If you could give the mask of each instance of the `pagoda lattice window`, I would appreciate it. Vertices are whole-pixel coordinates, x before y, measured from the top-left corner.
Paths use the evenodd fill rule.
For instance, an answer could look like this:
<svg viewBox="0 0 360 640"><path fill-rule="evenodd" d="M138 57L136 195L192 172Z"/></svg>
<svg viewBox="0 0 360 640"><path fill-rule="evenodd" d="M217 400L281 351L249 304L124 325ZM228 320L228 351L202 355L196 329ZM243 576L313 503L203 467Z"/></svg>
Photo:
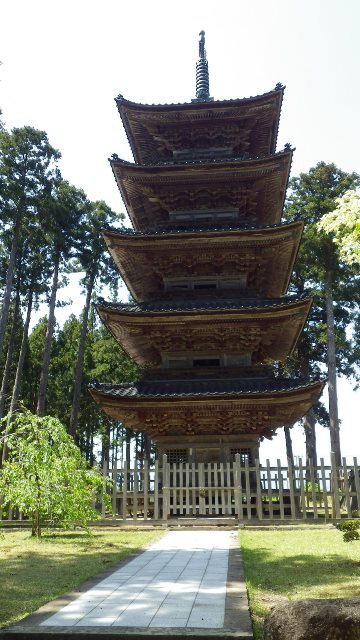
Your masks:
<svg viewBox="0 0 360 640"><path fill-rule="evenodd" d="M253 464L252 456L250 448L231 448L230 451L231 461L235 461L236 457L236 453L240 455L240 463L241 465L245 465L246 461L251 465Z"/></svg>
<svg viewBox="0 0 360 640"><path fill-rule="evenodd" d="M177 464L184 463L188 462L188 450L184 448L185 449L169 449L165 451L165 452L167 456L167 461L171 464Z"/></svg>

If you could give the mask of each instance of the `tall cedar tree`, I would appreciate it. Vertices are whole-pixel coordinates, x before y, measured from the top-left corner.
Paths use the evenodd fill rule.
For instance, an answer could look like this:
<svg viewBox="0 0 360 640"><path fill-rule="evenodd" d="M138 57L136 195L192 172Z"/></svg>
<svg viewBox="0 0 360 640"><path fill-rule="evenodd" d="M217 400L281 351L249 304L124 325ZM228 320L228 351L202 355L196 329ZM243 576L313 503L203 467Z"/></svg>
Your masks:
<svg viewBox="0 0 360 640"><path fill-rule="evenodd" d="M43 237L40 228L38 233L29 233L29 237L26 245L26 257L23 258L24 266L23 264L22 286L24 290L23 300L26 308L21 345L19 355L9 411L9 420L12 419L14 413L17 409L21 393L25 360L26 355L28 348L28 335L32 311L34 307L37 307L39 298L46 292L50 266L47 253L47 248L43 241Z"/></svg>
<svg viewBox="0 0 360 640"><path fill-rule="evenodd" d="M9 242L9 253L0 320L0 354L2 353L6 326L8 319L17 256L19 248L22 229L26 228L37 214L40 199L51 192L53 183L58 177L57 162L61 154L50 145L46 133L30 127L13 128L10 133L6 131L0 131L0 208L2 212L1 234L3 244Z"/></svg>
<svg viewBox="0 0 360 640"><path fill-rule="evenodd" d="M52 338L55 324L55 310L57 294L59 283L59 274L62 261L67 263L75 253L77 245L81 245L83 228L82 221L85 211L89 204L84 192L65 181L61 180L56 186L55 190L43 204L40 212L42 216L44 228L50 248L53 264L53 269L48 310L48 317L39 387L36 414L41 417L45 415L46 405L46 394L48 383Z"/></svg>
<svg viewBox="0 0 360 640"><path fill-rule="evenodd" d="M326 362L328 378L330 441L337 465L341 466L341 457L337 395L336 386L336 370L349 376L353 371L353 360L346 335L346 329L352 326L358 312L358 306L353 304L359 298L358 287L359 283L353 268L346 265L340 260L337 248L330 237L318 229L318 223L325 214L334 210L337 198L342 196L347 190L357 187L360 182L360 177L356 173L347 174L334 165L320 162L307 173L302 173L290 181L290 187L284 213L285 219L303 218L305 224L303 237L295 267L295 272L291 292L296 294L311 293L315 298L309 321L308 328L299 342L293 365L301 372L307 374L309 365L312 372ZM312 431L314 424L314 417L311 413L306 416L305 425L309 424Z"/></svg>
<svg viewBox="0 0 360 640"><path fill-rule="evenodd" d="M124 218L124 214L115 214L105 202L93 202L87 213L84 225L84 239L78 255L81 270L85 272L82 283L85 288L86 300L82 315L82 320L75 376L71 414L69 428L69 433L75 438L77 429L80 404L81 387L82 383L85 346L91 300L96 284L109 285L113 290L117 290L118 274L109 255L104 241L101 234L102 229Z"/></svg>

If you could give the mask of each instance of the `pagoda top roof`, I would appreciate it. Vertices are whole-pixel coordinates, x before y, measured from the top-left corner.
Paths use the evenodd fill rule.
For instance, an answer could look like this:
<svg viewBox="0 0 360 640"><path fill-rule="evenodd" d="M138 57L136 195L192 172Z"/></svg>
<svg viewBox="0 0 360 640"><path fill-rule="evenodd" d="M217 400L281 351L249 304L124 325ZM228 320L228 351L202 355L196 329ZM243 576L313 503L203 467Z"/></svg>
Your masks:
<svg viewBox="0 0 360 640"><path fill-rule="evenodd" d="M130 100L126 98L121 94L115 97L115 101L117 105L124 105L148 111L155 111L170 110L177 111L180 107L186 110L192 110L196 111L203 108L205 110L212 107L222 105L230 105L254 102L255 101L262 101L276 94L283 94L286 86L279 82L274 88L267 92L253 96L238 98L228 98L219 100L205 101L196 101L168 103L142 103Z"/></svg>
<svg viewBox="0 0 360 640"><path fill-rule="evenodd" d="M98 298L98 307L115 311L125 314L139 314L176 313L183 313L203 311L233 311L244 309L255 310L259 310L267 308L277 308L286 307L307 301L311 304L312 298L306 295L301 297L293 296L286 296L279 298L268 299L260 298L224 299L220 299L208 301L195 299L183 300L160 300L142 303L132 302L127 303L106 301L102 298Z"/></svg>
<svg viewBox="0 0 360 640"><path fill-rule="evenodd" d="M197 154L208 147L213 147L218 150L227 149L227 153L233 156L244 152L269 154L275 152L284 87L280 83L271 91L261 95L237 99L213 100L196 100L188 103L156 104L143 104L130 101L119 95L115 100L136 162L145 163L168 159L176 160L178 154L186 151L190 154Z"/></svg>
<svg viewBox="0 0 360 640"><path fill-rule="evenodd" d="M114 397L148 399L152 398L179 397L193 397L239 395L259 395L279 393L286 391L304 389L322 387L324 383L318 380L312 380L304 378L264 378L254 378L230 379L226 378L186 379L150 380L143 379L136 383L111 384L94 381L89 388Z"/></svg>

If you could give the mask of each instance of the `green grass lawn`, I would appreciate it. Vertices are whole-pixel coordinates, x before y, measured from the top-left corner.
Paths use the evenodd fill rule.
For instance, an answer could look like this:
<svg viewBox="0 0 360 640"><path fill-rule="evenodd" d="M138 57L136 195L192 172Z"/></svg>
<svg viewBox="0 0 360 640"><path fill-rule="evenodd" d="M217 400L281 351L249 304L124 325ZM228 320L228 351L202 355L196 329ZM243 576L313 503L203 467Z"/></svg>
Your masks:
<svg viewBox="0 0 360 640"><path fill-rule="evenodd" d="M124 530L113 528L97 528L93 527L89 536L83 531L60 532L45 532L40 540L31 538L29 530L14 531L6 530L0 540L0 627L14 623L35 610L43 604L80 585L87 579L112 566L130 554L136 552L162 535L162 531Z"/></svg>
<svg viewBox="0 0 360 640"><path fill-rule="evenodd" d="M312 527L291 529L243 529L240 534L245 575L254 629L255 640L262 640L263 619L273 605L289 600L315 598L348 598L360 596L360 542L345 543L342 539L342 534L332 526Z"/></svg>

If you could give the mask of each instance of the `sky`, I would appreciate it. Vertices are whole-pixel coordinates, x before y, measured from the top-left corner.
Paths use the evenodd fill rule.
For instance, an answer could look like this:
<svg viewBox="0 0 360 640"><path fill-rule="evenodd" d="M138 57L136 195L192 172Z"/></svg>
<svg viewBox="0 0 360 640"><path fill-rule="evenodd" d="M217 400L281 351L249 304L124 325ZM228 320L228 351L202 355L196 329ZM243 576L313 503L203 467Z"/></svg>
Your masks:
<svg viewBox="0 0 360 640"><path fill-rule="evenodd" d="M133 160L113 98L120 93L130 100L146 103L188 102L195 96L195 65L198 54L198 32L204 28L210 76L210 94L216 99L248 97L268 92L279 82L286 85L278 139L278 151L288 142L296 147L291 176L307 170L319 161L334 162L343 170L360 172L360 136L358 123L360 108L359 64L360 58L360 3L356 0L226 0L219 3L212 0L161 0L126 2L119 0L0 0L0 105L6 127L30 125L46 131L52 145L62 151L61 170L64 178L84 190L92 200L102 199L118 212L125 211L107 160L114 151L123 159ZM350 457L360 452L360 424L353 417L359 409L359 392L355 395L349 382L339 380L339 395L343 455ZM83 303L74 280L70 288L60 295L75 302L57 313L59 322L71 311L79 313ZM274 440L261 446L261 456L273 459L285 457L283 437L281 432ZM304 440L300 425L293 429L295 455L304 455ZM329 433L319 428L318 437L319 453L328 459Z"/></svg>

